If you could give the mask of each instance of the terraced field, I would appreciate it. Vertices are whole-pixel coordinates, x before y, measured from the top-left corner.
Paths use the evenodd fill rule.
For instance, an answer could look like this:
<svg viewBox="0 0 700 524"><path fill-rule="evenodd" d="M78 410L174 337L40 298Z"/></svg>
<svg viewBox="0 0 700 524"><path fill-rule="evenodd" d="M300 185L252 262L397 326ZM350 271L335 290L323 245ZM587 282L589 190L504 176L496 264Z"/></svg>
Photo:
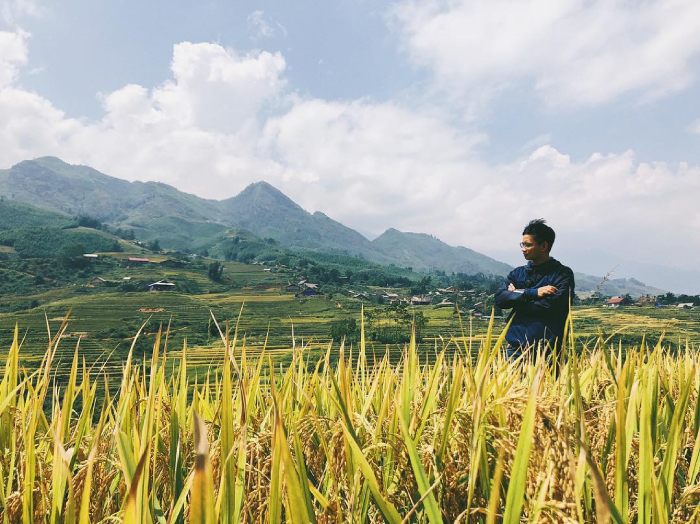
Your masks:
<svg viewBox="0 0 700 524"><path fill-rule="evenodd" d="M144 325L143 333L136 342L134 355L138 361L149 354L159 326L170 327L168 349L171 354L177 354L187 339L190 367L202 374L219 365L223 358L220 336L211 319L211 311L224 331L227 323L232 330L242 309L239 327L239 347L245 346L248 355L255 356L267 342L267 352L282 363L290 359L293 344L307 346L309 354L326 352L331 342L330 329L333 322L353 318L359 321L362 302L343 295L298 298L282 290L292 275L264 271L261 266L231 262L225 264L225 277L229 282L229 290L222 293L222 286L214 283L200 270L156 266L116 267L102 278L118 282L127 277L140 281L150 280L188 278L199 282L204 293L190 295L172 292L122 292L114 290L62 288L34 297L43 305L26 311L0 314L0 357L8 350L15 324L19 326L24 342L21 354L21 364L31 369L43 355L48 342L48 331L55 333L70 311L66 335L58 349L56 373L59 380L65 378L77 344L87 365L96 365L107 375L119 376L135 334ZM574 313L576 336L593 345L600 332L626 344L640 342L643 335L654 341L664 332L669 343L683 346L687 340L695 346L700 345L700 312L667 308L630 308L615 310L600 308L577 308ZM464 318L462 326L453 308L418 307L429 321L422 334L421 353L428 360L444 348L450 353L478 347L488 325L485 318ZM389 351L391 360L399 358L401 347L368 342L368 353L379 358ZM378 313L382 306L366 305L368 313ZM495 328L500 331L504 324L502 319L496 321ZM331 349L334 355L338 348L337 340Z"/></svg>

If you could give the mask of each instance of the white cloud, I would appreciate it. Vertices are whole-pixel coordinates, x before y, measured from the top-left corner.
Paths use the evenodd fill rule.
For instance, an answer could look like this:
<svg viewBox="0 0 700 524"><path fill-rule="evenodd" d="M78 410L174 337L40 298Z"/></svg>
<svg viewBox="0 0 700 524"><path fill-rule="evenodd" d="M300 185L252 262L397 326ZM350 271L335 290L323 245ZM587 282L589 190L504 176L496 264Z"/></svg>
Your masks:
<svg viewBox="0 0 700 524"><path fill-rule="evenodd" d="M415 63L433 70L438 85L454 95L486 98L499 90L530 85L548 105L593 105L605 103L624 94L632 94L639 100L654 99L685 88L695 81L691 63L700 51L700 4L695 0L523 0L516 2L505 0L482 2L470 0L403 0L392 11L391 20L399 33L403 46Z"/></svg>
<svg viewBox="0 0 700 524"><path fill-rule="evenodd" d="M7 24L12 26L16 24L18 19L26 15L35 16L39 15L41 11L35 3L31 0L0 0L0 18Z"/></svg>
<svg viewBox="0 0 700 524"><path fill-rule="evenodd" d="M376 235L388 227L432 233L449 242L492 253L502 252L504 246L516 250L520 230L529 219L544 216L562 236L560 247L573 239L610 251L624 249L627 255L648 262L668 263L668 253L683 252L691 259L700 256L700 240L695 233L700 217L695 199L700 192L700 168L639 163L632 152L593 155L582 163L544 143L513 163L492 165L479 158L477 147L486 137L454 128L448 116L437 110L369 100L329 101L297 97L286 87L284 58L279 54L242 55L214 44L183 43L174 47L171 79L152 89L132 84L102 96L105 115L95 122L68 118L47 99L21 89L14 73L0 91L0 166L5 167L24 159L53 154L69 162L87 164L111 175L132 180L158 180L209 198L228 198L253 181L268 180L309 210L320 210L351 227ZM19 52L11 67L26 64L26 56Z"/></svg>
<svg viewBox="0 0 700 524"><path fill-rule="evenodd" d="M446 119L393 104L372 104L367 102L333 103L316 100L299 102L287 114L269 121L265 129L267 143L275 147L264 155L276 158L277 170L272 181L308 209L320 209L346 224L375 235L390 226L404 230L433 233L449 243L463 245L517 260L519 237L523 227L531 218L546 217L560 234L559 252L570 251L579 244L641 260L679 266L687 265L689 260L669 260L668 253L700 253L700 242L693 232L700 219L695 200L700 192L700 168L682 165L676 169L662 163L639 163L631 151L608 155L594 154L580 163L549 145L541 146L516 162L492 166L479 159L474 147L482 137L462 134L445 123Z"/></svg>
<svg viewBox="0 0 700 524"><path fill-rule="evenodd" d="M445 123L441 116L391 103L373 103L365 101L341 102L328 102L320 100L300 100L286 114L268 121L264 134L265 154L277 162L280 182L307 208L326 211L364 231L379 233L394 220L400 220L405 227L419 228L428 214L437 222L446 213L434 204L444 198L445 189L465 178L464 167L471 162L474 146L484 138L480 135L464 135ZM303 183L304 191L294 191Z"/></svg>
<svg viewBox="0 0 700 524"><path fill-rule="evenodd" d="M4 144L0 150L0 162L5 167L24 159L31 158L50 152L59 155L61 151L72 152L72 148L65 148L67 143L76 139L84 129L84 125L73 119L66 118L63 112L57 109L47 100L35 94L13 87L0 88L0 143Z"/></svg>
<svg viewBox="0 0 700 524"><path fill-rule="evenodd" d="M697 119L688 126L687 131L694 134L700 134L700 119Z"/></svg>
<svg viewBox="0 0 700 524"><path fill-rule="evenodd" d="M14 32L0 31L0 88L10 85L17 80L19 73L19 68L27 63L28 55L27 41L30 35L22 30L18 30Z"/></svg>
<svg viewBox="0 0 700 524"><path fill-rule="evenodd" d="M285 27L278 22L269 22L264 12L260 10L257 10L250 13L247 18L247 25L253 39L266 38L273 38L279 30L286 38L287 35L287 31Z"/></svg>
<svg viewBox="0 0 700 524"><path fill-rule="evenodd" d="M265 104L273 100L286 85L282 75L286 66L284 58L278 53L261 52L256 55L239 55L233 50L227 50L216 44L194 44L185 42L175 46L172 65L173 79L154 91L152 97L155 104L166 115L176 118L181 125L192 125L200 128L221 131L233 131L251 123Z"/></svg>
<svg viewBox="0 0 700 524"><path fill-rule="evenodd" d="M173 78L151 90L135 84L101 96L106 115L100 120L92 122L68 119L46 99L23 90L14 83L0 90L0 162L6 166L24 159L50 154L75 162L82 162L119 177L131 179L154 179L176 184L184 189L202 194L220 195L218 187L221 177L230 178L237 188L236 176L243 170L249 181L255 181L260 161L254 155L260 125L261 113L276 105L286 83L283 74L285 63L282 55L263 52L253 55L242 55L214 44L181 43L174 47L172 66ZM9 68L13 75L7 75L10 83L16 80L15 69Z"/></svg>

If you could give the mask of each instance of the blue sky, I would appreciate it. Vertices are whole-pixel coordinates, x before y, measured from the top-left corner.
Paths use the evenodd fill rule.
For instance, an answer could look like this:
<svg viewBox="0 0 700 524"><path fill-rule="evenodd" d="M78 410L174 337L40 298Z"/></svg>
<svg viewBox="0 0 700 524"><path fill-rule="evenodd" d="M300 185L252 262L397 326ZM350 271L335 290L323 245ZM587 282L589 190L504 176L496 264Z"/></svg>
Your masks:
<svg viewBox="0 0 700 524"><path fill-rule="evenodd" d="M581 271L602 274L616 265L615 276L634 276L656 286L700 292L700 275L697 271L700 182L700 6L689 0L606 1L538 0L477 2L428 0L309 2L118 2L0 0L0 157L0 167L49 153L130 180L158 180L209 198L228 198L253 181L266 179L311 211L320 210L373 238L388 227L431 233L450 243L464 245L514 264L520 262L517 242L523 223L544 215L560 234L554 255Z"/></svg>
<svg viewBox="0 0 700 524"><path fill-rule="evenodd" d="M298 93L334 101L368 97L380 101L401 97L428 96L430 77L428 69L412 64L398 45L399 39L387 18L392 2L349 1L325 2L310 1L288 2L176 2L168 1L107 3L70 0L57 5L41 5L41 15L21 17L21 26L32 34L30 45L34 73L23 77L23 85L47 97L70 116L98 118L104 113L96 93L109 93L129 83L155 87L168 77L173 45L179 42L214 42L243 51L265 50L282 52L289 65L285 74ZM512 160L522 154L522 148L542 140L582 161L593 151L608 152L635 150L640 161L691 162L700 163L699 137L686 129L700 112L700 85L696 83L681 93L643 104L634 96L596 107L573 107L548 110L532 93L531 84L526 80L509 88L491 104L479 120L479 129L488 134L489 142L483 145L483 155L491 161ZM272 35L261 34L258 19L269 26ZM690 69L698 70L696 57ZM259 18L250 15L260 11Z"/></svg>
<svg viewBox="0 0 700 524"><path fill-rule="evenodd" d="M47 70L24 79L23 84L45 95L72 116L100 117L103 109L95 96L96 92L111 92L130 82L153 87L169 76L174 43L184 42L213 42L242 51L268 50L282 52L289 65L286 74L296 90L307 95L327 99L359 98L368 96L378 99L391 98L413 83L419 76L398 54L395 37L388 32L384 18L388 3L344 1L334 2L301 1L297 2L175 2L162 0L150 2L93 2L69 0L60 4L42 6L41 17L22 17L22 27L32 34L30 45L32 61ZM269 26L270 35L261 34L260 23Z"/></svg>

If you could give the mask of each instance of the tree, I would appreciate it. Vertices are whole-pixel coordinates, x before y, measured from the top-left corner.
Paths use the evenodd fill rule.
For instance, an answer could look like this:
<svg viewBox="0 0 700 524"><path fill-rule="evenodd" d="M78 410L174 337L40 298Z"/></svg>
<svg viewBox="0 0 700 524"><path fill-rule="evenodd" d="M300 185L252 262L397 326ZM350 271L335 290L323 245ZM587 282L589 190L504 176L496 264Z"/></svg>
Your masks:
<svg viewBox="0 0 700 524"><path fill-rule="evenodd" d="M85 215L81 215L78 219L78 226L96 229L102 229L102 224L98 219Z"/></svg>
<svg viewBox="0 0 700 524"><path fill-rule="evenodd" d="M425 294L428 290L428 287L431 285L432 279L429 275L421 279L417 286L411 289L411 293L415 295Z"/></svg>
<svg viewBox="0 0 700 524"><path fill-rule="evenodd" d="M331 324L331 337L334 341L339 342L343 339L347 342L353 342L359 338L359 331L356 320L353 318L338 321Z"/></svg>
<svg viewBox="0 0 700 524"><path fill-rule="evenodd" d="M161 250L158 239L155 239L147 245L147 247L150 251L155 252L160 252Z"/></svg>
<svg viewBox="0 0 700 524"><path fill-rule="evenodd" d="M670 292L669 292L664 295L661 295L657 296L657 300L661 303L665 305L671 305L675 303L676 303L677 299L676 295Z"/></svg>
<svg viewBox="0 0 700 524"><path fill-rule="evenodd" d="M86 261L84 257L85 249L83 245L78 243L64 245L59 252L58 257L60 263L67 267L78 268L85 267Z"/></svg>
<svg viewBox="0 0 700 524"><path fill-rule="evenodd" d="M208 268L208 272L209 278L215 281L220 282L222 279L224 267L220 262L216 261L209 264Z"/></svg>

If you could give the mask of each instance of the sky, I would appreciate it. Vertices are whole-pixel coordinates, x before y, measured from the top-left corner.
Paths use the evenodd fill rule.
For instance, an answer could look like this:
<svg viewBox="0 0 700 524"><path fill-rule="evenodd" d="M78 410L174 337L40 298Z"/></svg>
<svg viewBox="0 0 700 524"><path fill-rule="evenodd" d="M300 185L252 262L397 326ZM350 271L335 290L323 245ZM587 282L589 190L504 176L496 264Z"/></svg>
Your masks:
<svg viewBox="0 0 700 524"><path fill-rule="evenodd" d="M468 0L204 1L95 2L83 1L0 0L0 169L27 159L50 155L127 180L156 180L209 199L231 198L252 182L266 180L311 212L318 210L373 239L388 228L433 234L448 243L468 247L514 265L523 262L518 246L524 225L532 218L546 218L558 234L552 255L575 270L591 274L632 277L671 291L700 293L700 108L700 3L695 0Z"/></svg>

